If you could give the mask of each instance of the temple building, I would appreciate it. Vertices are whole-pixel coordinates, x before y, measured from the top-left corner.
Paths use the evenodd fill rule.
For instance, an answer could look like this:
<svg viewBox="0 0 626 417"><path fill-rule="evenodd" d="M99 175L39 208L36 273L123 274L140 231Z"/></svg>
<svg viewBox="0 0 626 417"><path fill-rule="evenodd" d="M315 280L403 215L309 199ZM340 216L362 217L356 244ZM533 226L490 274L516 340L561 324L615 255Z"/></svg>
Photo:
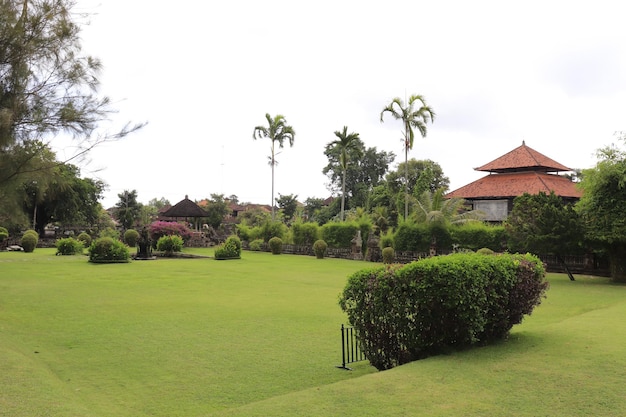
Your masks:
<svg viewBox="0 0 626 417"><path fill-rule="evenodd" d="M559 174L573 171L573 170L534 150L522 142L521 146L494 160L474 170L488 172L486 176L447 194L446 198L463 198L471 205L473 209L483 211L486 215L485 220L492 222L500 222L505 220L512 209L514 198L525 193L533 194L553 192L567 201L576 202L583 194L569 178Z"/></svg>

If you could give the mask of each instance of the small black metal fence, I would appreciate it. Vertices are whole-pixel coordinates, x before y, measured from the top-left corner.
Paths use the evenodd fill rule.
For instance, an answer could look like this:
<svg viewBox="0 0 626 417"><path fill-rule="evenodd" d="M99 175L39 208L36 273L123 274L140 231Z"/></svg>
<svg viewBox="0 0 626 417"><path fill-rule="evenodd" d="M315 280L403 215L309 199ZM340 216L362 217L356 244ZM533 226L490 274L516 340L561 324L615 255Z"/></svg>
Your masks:
<svg viewBox="0 0 626 417"><path fill-rule="evenodd" d="M341 328L342 357L342 365L338 365L337 368L348 370L352 370L346 364L362 361L367 359L365 355L361 349L360 344L357 338L356 331L351 327L345 327L342 323Z"/></svg>

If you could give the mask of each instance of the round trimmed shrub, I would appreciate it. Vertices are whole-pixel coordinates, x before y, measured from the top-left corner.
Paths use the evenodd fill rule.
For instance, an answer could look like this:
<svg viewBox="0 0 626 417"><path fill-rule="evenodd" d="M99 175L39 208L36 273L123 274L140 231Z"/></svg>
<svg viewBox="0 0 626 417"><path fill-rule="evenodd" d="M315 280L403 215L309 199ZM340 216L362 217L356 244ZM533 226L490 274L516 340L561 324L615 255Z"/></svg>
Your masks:
<svg viewBox="0 0 626 417"><path fill-rule="evenodd" d="M57 255L74 255L82 252L83 248L83 243L77 239L71 238L63 238L56 241Z"/></svg>
<svg viewBox="0 0 626 417"><path fill-rule="evenodd" d="M157 242L157 250L165 253L170 255L175 252L181 252L183 247L184 242L182 237L177 235L166 235L160 237Z"/></svg>
<svg viewBox="0 0 626 417"><path fill-rule="evenodd" d="M313 250L317 259L323 259L326 253L328 245L327 244L324 240L318 239L320 240L315 241L313 245Z"/></svg>
<svg viewBox="0 0 626 417"><path fill-rule="evenodd" d="M277 237L272 237L268 242L272 254L276 255L282 253L282 245L283 243L281 238Z"/></svg>
<svg viewBox="0 0 626 417"><path fill-rule="evenodd" d="M103 237L94 240L89 248L89 261L96 263L113 263L128 262L130 258L129 248L119 240L109 237Z"/></svg>
<svg viewBox="0 0 626 417"><path fill-rule="evenodd" d="M24 250L26 252L33 252L37 245L39 238L39 236L37 232L33 230L27 230L23 235L21 239L20 245Z"/></svg>
<svg viewBox="0 0 626 417"><path fill-rule="evenodd" d="M224 244L216 248L214 254L215 258L220 260L227 259L239 259L241 256L241 241L238 236L233 235L233 236L228 237Z"/></svg>
<svg viewBox="0 0 626 417"><path fill-rule="evenodd" d="M477 249L476 253L484 255L494 255L495 253L494 251L488 248L482 248L478 250Z"/></svg>
<svg viewBox="0 0 626 417"><path fill-rule="evenodd" d="M264 243L262 239L256 239L249 243L249 249L253 251L261 251L263 247L263 243Z"/></svg>
<svg viewBox="0 0 626 417"><path fill-rule="evenodd" d="M81 232L77 237L77 240L83 243L83 247L88 247L90 246L92 242L92 238L89 234L85 232Z"/></svg>
<svg viewBox="0 0 626 417"><path fill-rule="evenodd" d="M130 247L136 247L139 236L139 232L138 232L134 229L129 229L125 231L124 236L124 242Z"/></svg>
<svg viewBox="0 0 626 417"><path fill-rule="evenodd" d="M385 264L390 264L394 262L395 258L395 252L393 248L394 247L385 247L382 251L382 256L384 265Z"/></svg>

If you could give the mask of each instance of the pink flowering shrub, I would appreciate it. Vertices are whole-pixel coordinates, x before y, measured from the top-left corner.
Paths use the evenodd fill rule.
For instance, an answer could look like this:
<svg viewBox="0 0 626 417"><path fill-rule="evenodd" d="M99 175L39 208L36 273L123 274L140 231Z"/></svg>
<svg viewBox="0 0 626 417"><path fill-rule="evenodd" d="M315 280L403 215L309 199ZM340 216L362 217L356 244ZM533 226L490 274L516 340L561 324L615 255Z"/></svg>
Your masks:
<svg viewBox="0 0 626 417"><path fill-rule="evenodd" d="M150 237L154 247L158 241L160 237L164 236L168 236L175 235L180 236L186 243L192 236L192 232L185 224L174 222L161 221L157 221L150 224L149 229Z"/></svg>

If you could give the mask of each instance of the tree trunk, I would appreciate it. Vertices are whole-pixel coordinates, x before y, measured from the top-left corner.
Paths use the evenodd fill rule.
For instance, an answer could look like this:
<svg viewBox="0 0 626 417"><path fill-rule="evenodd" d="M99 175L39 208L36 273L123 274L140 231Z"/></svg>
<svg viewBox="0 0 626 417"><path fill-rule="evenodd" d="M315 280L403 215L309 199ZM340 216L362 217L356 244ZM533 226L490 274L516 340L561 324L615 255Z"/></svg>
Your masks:
<svg viewBox="0 0 626 417"><path fill-rule="evenodd" d="M272 176L271 181L272 181L271 190L272 195L271 196L271 213L272 221L276 220L275 219L274 204L274 175L275 159L274 144L274 140L272 140L271 155L271 171Z"/></svg>
<svg viewBox="0 0 626 417"><path fill-rule="evenodd" d="M343 223L344 219L345 201L345 183L346 171L344 168L343 172L342 189L341 214L341 220Z"/></svg>
<svg viewBox="0 0 626 417"><path fill-rule="evenodd" d="M409 138L405 139L405 208L404 219L406 220L408 216L408 152L409 146L408 139Z"/></svg>
<svg viewBox="0 0 626 417"><path fill-rule="evenodd" d="M610 265L611 277L614 282L626 283L626 244L621 243L611 246L608 250L608 254L610 261Z"/></svg>

